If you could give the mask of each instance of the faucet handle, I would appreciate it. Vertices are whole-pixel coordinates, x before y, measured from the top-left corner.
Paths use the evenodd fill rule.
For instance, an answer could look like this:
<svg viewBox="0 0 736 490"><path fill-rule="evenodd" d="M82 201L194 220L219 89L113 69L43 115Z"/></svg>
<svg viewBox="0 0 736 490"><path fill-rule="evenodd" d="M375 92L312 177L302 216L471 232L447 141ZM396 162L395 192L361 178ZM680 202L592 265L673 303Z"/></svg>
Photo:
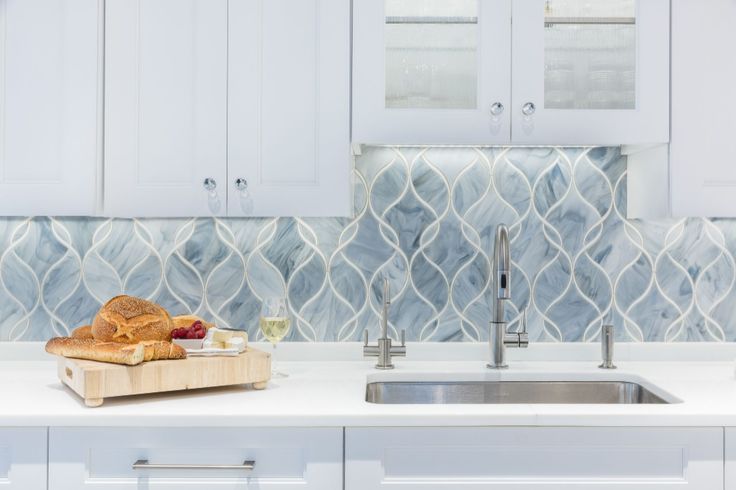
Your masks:
<svg viewBox="0 0 736 490"><path fill-rule="evenodd" d="M521 313L521 319L520 321L521 325L520 334L527 334L527 308L524 308Z"/></svg>
<svg viewBox="0 0 736 490"><path fill-rule="evenodd" d="M402 329L401 332L401 345L402 347L405 346L405 329Z"/></svg>
<svg viewBox="0 0 736 490"><path fill-rule="evenodd" d="M364 329L363 334L363 342L365 347L367 347L369 344L369 334L367 329Z"/></svg>
<svg viewBox="0 0 736 490"><path fill-rule="evenodd" d="M524 308L521 313L521 320L520 318L521 327L518 333L518 347L525 348L529 347L529 337L527 329L527 308Z"/></svg>

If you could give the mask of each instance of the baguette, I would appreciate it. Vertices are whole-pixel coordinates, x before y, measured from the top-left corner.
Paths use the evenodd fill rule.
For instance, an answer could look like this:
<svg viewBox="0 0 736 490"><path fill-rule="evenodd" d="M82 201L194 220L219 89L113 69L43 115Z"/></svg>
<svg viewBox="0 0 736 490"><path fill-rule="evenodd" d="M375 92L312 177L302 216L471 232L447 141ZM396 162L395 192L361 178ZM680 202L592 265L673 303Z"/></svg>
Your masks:
<svg viewBox="0 0 736 490"><path fill-rule="evenodd" d="M102 342L92 339L81 339L65 337L58 337L48 341L46 345L46 351L51 354L75 358L133 366L139 364L144 361L145 348L142 344L132 345L108 342Z"/></svg>
<svg viewBox="0 0 736 490"><path fill-rule="evenodd" d="M187 357L186 350L182 347L173 343L164 341L144 341L138 344L144 346L144 361L184 359Z"/></svg>
<svg viewBox="0 0 736 490"><path fill-rule="evenodd" d="M77 339L94 339L92 333L92 329L91 325L84 325L86 326L81 326L74 329L71 333L71 337Z"/></svg>

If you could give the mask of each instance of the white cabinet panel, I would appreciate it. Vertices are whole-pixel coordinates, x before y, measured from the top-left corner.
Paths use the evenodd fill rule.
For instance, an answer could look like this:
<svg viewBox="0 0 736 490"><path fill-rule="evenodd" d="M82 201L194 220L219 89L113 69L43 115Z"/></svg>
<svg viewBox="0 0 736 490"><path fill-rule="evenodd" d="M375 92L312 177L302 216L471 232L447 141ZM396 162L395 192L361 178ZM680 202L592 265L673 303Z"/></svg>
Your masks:
<svg viewBox="0 0 736 490"><path fill-rule="evenodd" d="M736 35L733 22L736 17L736 3L732 0L712 0L705 2L694 0L677 0L672 3L672 138L670 150L670 173L672 214L676 217L696 216L705 217L736 217L736 139L733 132L736 127L736 106L732 94L736 81L736 66L732 61Z"/></svg>
<svg viewBox="0 0 736 490"><path fill-rule="evenodd" d="M100 135L101 113L101 4L98 0L5 0L0 2L0 207L3 215L94 215L96 202L96 175L101 155Z"/></svg>
<svg viewBox="0 0 736 490"><path fill-rule="evenodd" d="M353 22L353 141L357 143L388 144L503 144L509 142L510 134L509 126L511 47L511 0L454 0L450 1L382 0L355 0ZM491 113L495 103L499 104L495 115Z"/></svg>
<svg viewBox="0 0 736 490"><path fill-rule="evenodd" d="M520 144L571 145L610 145L669 142L669 0L610 0L606 1L566 0L515 0L513 4L513 64L512 142ZM524 110L528 103L534 105L533 113Z"/></svg>
<svg viewBox="0 0 736 490"><path fill-rule="evenodd" d="M229 138L228 207L230 216L345 216L351 214L350 89L350 0L231 0L229 14ZM248 196L244 195L235 183L237 179L246 179Z"/></svg>
<svg viewBox="0 0 736 490"><path fill-rule="evenodd" d="M725 430L725 482L724 489L731 489L736 488L736 428L728 427Z"/></svg>
<svg viewBox="0 0 736 490"><path fill-rule="evenodd" d="M46 490L47 462L46 458L47 442L47 428L0 428L0 489L7 490Z"/></svg>
<svg viewBox="0 0 736 490"><path fill-rule="evenodd" d="M106 4L105 153L105 214L115 216L190 216L223 215L226 211L227 0L108 0ZM210 192L202 184L206 178L213 179L217 187Z"/></svg>
<svg viewBox="0 0 736 490"><path fill-rule="evenodd" d="M146 489L154 490L203 489L267 489L342 490L342 429L291 429L164 428L160 429L126 428L51 428L49 440L49 490ZM256 462L253 470L205 469L133 469L132 464L139 460L148 460L149 464L182 465L240 465L246 460Z"/></svg>
<svg viewBox="0 0 736 490"><path fill-rule="evenodd" d="M346 490L370 490L385 489L418 490L430 487L436 490L454 490L459 488L488 489L514 488L520 490L572 488L581 489L673 490L677 489L718 490L723 489L723 431L719 428L689 429L649 428L363 428L346 430Z"/></svg>

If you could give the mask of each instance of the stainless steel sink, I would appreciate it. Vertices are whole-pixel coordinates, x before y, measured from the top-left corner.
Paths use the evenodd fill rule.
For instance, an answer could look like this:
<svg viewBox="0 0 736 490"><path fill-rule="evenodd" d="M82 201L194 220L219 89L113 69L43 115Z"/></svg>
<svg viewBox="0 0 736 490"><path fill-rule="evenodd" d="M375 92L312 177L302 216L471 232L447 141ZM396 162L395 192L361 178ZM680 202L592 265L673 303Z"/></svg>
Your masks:
<svg viewBox="0 0 736 490"><path fill-rule="evenodd" d="M617 381L461 381L427 382L405 381L401 382L372 382L367 384L366 402L381 404L667 404L672 403L635 382Z"/></svg>

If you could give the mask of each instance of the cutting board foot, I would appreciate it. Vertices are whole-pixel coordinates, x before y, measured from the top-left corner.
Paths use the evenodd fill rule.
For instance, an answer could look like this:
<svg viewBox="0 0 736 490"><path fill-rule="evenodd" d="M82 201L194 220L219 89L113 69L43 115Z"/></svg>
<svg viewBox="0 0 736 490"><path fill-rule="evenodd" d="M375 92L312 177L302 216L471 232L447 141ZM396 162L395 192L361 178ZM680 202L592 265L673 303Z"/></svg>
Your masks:
<svg viewBox="0 0 736 490"><path fill-rule="evenodd" d="M266 388L268 382L266 381L262 381L264 382L257 382L252 385L255 390L262 390Z"/></svg>
<svg viewBox="0 0 736 490"><path fill-rule="evenodd" d="M91 407L98 407L102 405L104 400L103 398L85 398L84 402L86 406Z"/></svg>

